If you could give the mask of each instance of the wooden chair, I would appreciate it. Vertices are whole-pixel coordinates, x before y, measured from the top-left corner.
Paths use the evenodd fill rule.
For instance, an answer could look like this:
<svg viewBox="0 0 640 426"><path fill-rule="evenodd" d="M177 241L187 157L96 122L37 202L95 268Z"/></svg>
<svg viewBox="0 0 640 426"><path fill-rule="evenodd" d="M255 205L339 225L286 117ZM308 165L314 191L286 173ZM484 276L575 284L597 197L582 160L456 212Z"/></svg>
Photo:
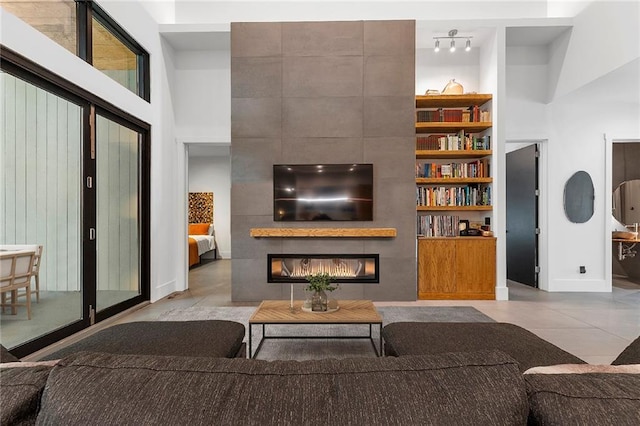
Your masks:
<svg viewBox="0 0 640 426"><path fill-rule="evenodd" d="M39 271L42 257L43 249L43 245L29 244L24 244L20 245L0 245L0 250L19 251L27 250L30 251L35 251L33 270L32 276L35 278L35 290L31 290L31 294L35 294L36 298L36 302L39 303ZM17 297L22 297L26 296L26 292L19 292Z"/></svg>
<svg viewBox="0 0 640 426"><path fill-rule="evenodd" d="M11 307L11 315L17 314L17 306L26 306L28 319L31 320L31 279L33 272L34 265L35 251L8 251L0 252L0 285L1 303L2 313L6 307ZM18 296L18 290L23 288L26 290L26 301L24 305L17 302ZM7 303L6 296L7 291L11 293L10 299L10 303Z"/></svg>
<svg viewBox="0 0 640 426"><path fill-rule="evenodd" d="M35 277L35 291L31 291L36 294L36 303L39 303L39 272L41 261L43 250L43 245L38 245L37 249L35 253L34 260L32 276Z"/></svg>

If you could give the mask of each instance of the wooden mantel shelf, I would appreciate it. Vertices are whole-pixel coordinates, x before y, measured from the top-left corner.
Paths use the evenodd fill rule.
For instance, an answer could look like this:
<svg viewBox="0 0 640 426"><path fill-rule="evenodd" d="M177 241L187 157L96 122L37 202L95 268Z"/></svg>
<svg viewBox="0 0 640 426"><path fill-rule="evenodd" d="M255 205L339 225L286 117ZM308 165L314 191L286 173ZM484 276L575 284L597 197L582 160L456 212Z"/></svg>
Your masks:
<svg viewBox="0 0 640 426"><path fill-rule="evenodd" d="M250 228L250 236L256 238L394 238L398 235L396 228Z"/></svg>

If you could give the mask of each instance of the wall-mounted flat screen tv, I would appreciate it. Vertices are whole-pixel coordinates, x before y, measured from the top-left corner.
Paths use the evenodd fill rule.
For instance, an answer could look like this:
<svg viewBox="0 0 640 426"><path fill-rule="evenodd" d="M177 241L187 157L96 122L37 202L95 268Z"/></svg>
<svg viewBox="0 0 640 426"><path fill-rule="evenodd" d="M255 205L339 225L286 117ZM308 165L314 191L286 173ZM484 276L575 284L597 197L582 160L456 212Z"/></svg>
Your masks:
<svg viewBox="0 0 640 426"><path fill-rule="evenodd" d="M274 203L274 221L373 221L373 164L289 164L289 165L273 165Z"/></svg>

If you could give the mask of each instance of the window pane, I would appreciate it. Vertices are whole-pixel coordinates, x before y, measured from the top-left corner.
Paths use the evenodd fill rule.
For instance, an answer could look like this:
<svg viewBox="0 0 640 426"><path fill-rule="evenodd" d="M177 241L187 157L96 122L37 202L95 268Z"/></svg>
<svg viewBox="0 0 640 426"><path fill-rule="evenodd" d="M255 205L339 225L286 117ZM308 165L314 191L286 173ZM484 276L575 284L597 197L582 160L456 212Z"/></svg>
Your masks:
<svg viewBox="0 0 640 426"><path fill-rule="evenodd" d="M98 69L111 78L138 95L137 64L137 55L133 52L98 21L94 18L92 21L93 55L93 66Z"/></svg>
<svg viewBox="0 0 640 426"><path fill-rule="evenodd" d="M140 294L139 201L139 181L138 150L139 133L101 116L97 114L96 124L97 170L96 174L97 216L97 307L98 311L136 296Z"/></svg>
<svg viewBox="0 0 640 426"><path fill-rule="evenodd" d="M72 0L0 0L0 6L5 10L18 17L50 38L71 52L77 55L76 26L76 3Z"/></svg>
<svg viewBox="0 0 640 426"><path fill-rule="evenodd" d="M9 250L17 246L44 247L37 280L33 276L31 286L32 292L39 288L39 295L32 293L31 320L27 318L26 306L18 306L14 315L11 308L2 310L0 325L3 346L11 348L81 319L82 315L82 297L81 272L82 259L81 240L81 203L82 175L81 164L82 109L77 105L4 72L0 72L0 91L4 110L0 122L0 249ZM26 300L23 290L19 290L17 303L24 304ZM5 301L11 297L10 292L4 292Z"/></svg>

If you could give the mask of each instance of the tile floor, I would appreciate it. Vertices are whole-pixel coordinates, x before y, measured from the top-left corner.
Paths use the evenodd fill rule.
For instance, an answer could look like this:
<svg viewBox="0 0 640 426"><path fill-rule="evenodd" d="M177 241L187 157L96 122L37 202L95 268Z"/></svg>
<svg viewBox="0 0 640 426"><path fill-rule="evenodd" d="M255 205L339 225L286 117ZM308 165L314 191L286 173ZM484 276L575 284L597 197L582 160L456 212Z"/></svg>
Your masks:
<svg viewBox="0 0 640 426"><path fill-rule="evenodd" d="M515 283L509 283L510 301L460 301L375 302L380 306L472 306L497 321L517 324L588 362L596 364L609 364L633 340L640 335L640 286L620 279L614 279L615 286L612 293L548 293ZM231 260L204 261L206 262L190 271L190 289L123 315L108 324L135 321L156 320L160 314L168 310L182 307L201 306L257 306L257 303L235 303L231 301L230 275Z"/></svg>

